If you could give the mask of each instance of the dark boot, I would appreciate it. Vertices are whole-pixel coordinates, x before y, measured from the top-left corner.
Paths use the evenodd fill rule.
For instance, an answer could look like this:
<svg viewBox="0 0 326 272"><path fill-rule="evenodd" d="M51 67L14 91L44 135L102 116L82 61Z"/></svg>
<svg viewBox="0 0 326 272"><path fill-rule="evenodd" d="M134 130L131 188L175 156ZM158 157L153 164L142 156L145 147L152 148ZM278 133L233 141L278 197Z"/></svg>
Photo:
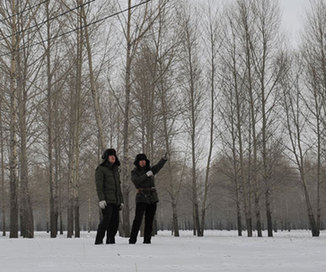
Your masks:
<svg viewBox="0 0 326 272"><path fill-rule="evenodd" d="M113 237L108 237L106 241L106 244L115 244L115 238Z"/></svg>
<svg viewBox="0 0 326 272"><path fill-rule="evenodd" d="M99 232L98 230L95 241L95 245L102 244L103 244L103 237Z"/></svg>

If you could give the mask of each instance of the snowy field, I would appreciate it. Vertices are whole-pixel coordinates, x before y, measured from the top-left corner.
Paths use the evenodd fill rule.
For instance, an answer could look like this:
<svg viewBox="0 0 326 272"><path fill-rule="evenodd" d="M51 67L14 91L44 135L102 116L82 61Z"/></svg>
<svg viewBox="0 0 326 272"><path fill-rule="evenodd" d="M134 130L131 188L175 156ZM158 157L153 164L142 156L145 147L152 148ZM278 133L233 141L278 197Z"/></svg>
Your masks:
<svg viewBox="0 0 326 272"><path fill-rule="evenodd" d="M40 272L52 272L71 271L82 272L137 271L141 272L194 271L210 271L237 272L241 271L260 272L322 272L326 271L326 232L322 232L320 238L312 238L310 232L306 231L276 232L274 238L238 237L236 231L205 231L205 237L192 237L192 232L181 232L181 236L177 238L171 236L169 231L165 231L152 238L152 244L142 244L142 238L134 245L129 245L127 238L117 237L115 245L94 245L95 232L83 232L80 239L68 239L63 236L51 240L46 233L36 233L34 239L10 239L6 237L0 237L0 272L17 272L21 271Z"/></svg>

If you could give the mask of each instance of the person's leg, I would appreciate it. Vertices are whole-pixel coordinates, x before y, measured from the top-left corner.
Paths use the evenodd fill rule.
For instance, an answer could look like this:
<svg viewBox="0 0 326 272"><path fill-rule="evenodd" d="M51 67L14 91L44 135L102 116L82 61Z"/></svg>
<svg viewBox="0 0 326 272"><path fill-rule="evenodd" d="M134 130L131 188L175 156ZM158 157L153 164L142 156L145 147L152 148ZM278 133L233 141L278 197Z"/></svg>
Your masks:
<svg viewBox="0 0 326 272"><path fill-rule="evenodd" d="M146 208L146 204L144 203L136 203L136 205L135 218L134 218L131 232L129 242L131 244L135 244L137 240L137 236L140 228L144 212Z"/></svg>
<svg viewBox="0 0 326 272"><path fill-rule="evenodd" d="M151 243L152 231L153 222L156 210L156 203L148 205L147 204L145 215L145 222L144 239L144 243Z"/></svg>
<svg viewBox="0 0 326 272"><path fill-rule="evenodd" d="M106 243L109 244L114 244L115 242L115 236L117 232L119 224L119 207L116 205L111 205L113 206L112 210L112 214L110 222L108 226L107 232L107 236Z"/></svg>
<svg viewBox="0 0 326 272"><path fill-rule="evenodd" d="M103 244L103 240L106 231L110 222L112 214L112 205L108 205L104 208L106 209L102 209L103 218L98 226L97 233L96 237L95 244Z"/></svg>

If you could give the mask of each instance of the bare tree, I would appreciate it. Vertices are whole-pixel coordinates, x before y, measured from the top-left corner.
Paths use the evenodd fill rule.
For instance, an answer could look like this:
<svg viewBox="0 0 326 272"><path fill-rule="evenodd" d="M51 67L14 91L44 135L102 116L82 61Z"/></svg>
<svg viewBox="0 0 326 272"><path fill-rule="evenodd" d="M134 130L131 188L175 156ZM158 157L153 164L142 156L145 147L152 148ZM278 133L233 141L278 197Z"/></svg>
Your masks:
<svg viewBox="0 0 326 272"><path fill-rule="evenodd" d="M47 85L47 98L48 118L47 122L48 144L48 149L49 171L49 188L50 196L49 200L50 214L50 234L51 238L55 238L57 235L57 226L58 214L57 191L56 184L53 178L53 170L54 166L53 155L53 119L52 84L52 78L53 76L51 58L51 35L52 35L50 19L50 1L45 4L47 22L46 26L47 30L47 44L45 50L46 57Z"/></svg>
<svg viewBox="0 0 326 272"><path fill-rule="evenodd" d="M262 231L260 207L260 186L258 176L258 135L257 126L258 120L257 112L258 110L257 105L258 95L255 91L255 86L254 64L252 50L254 43L255 30L251 20L252 17L253 1L246 1L238 2L239 8L239 18L240 22L239 25L242 32L240 34L243 38L244 60L246 67L246 88L249 97L248 104L250 115L249 124L250 122L249 131L250 138L249 149L249 157L252 162L249 162L249 178L252 182L254 197L254 207L256 218L256 229L260 238L262 235Z"/></svg>
<svg viewBox="0 0 326 272"><path fill-rule="evenodd" d="M69 161L70 166L69 171L69 183L70 187L69 198L68 219L70 223L68 223L70 227L68 230L68 237L72 237L73 229L73 225L75 232L75 237L80 237L79 214L79 176L80 148L81 106L82 71L83 57L83 31L81 27L83 23L83 17L82 10L77 13L77 24L79 27L77 31L76 42L76 69L75 82L72 83L71 90L71 107L72 117L71 122L72 122L70 150L70 157ZM77 0L77 4L81 5L80 4L80 0Z"/></svg>
<svg viewBox="0 0 326 272"><path fill-rule="evenodd" d="M307 21L304 34L304 41L302 47L302 60L304 64L305 84L306 89L301 98L304 102L307 109L310 114L307 120L311 133L310 134L310 142L314 143L312 153L316 159L316 183L315 187L316 193L316 223L318 231L321 229L321 201L321 187L323 183L322 171L323 171L325 160L324 149L325 143L324 143L326 123L323 117L325 116L326 108L326 98L325 94L326 88L326 49L325 30L326 22L323 14L326 10L326 4L322 1L312 1L310 11L308 12Z"/></svg>
<svg viewBox="0 0 326 272"><path fill-rule="evenodd" d="M147 1L143 2L144 7L140 12L138 17L133 20L132 15L132 9L131 0L128 0L128 13L126 21L123 25L123 29L126 42L126 59L124 83L125 88L123 113L124 117L123 124L123 159L121 175L122 175L122 183L124 202L125 205L123 211L123 236L129 236L130 226L129 212L130 212L129 197L130 191L129 172L130 159L129 161L130 141L130 125L129 127L130 119L130 114L131 102L130 98L132 86L132 64L140 43L142 39L148 31L153 25L157 18L159 13L154 10L160 10L156 7L151 7L151 4ZM158 6L164 6L167 1L159 1Z"/></svg>
<svg viewBox="0 0 326 272"><path fill-rule="evenodd" d="M192 168L192 193L193 213L194 235L202 236L202 230L200 225L199 212L198 187L198 181L197 183L198 175L197 163L198 157L198 132L200 128L199 117L201 110L202 87L200 79L201 71L199 64L198 53L198 18L183 6L180 11L180 26L183 32L182 43L182 49L183 53L181 57L181 77L184 81L183 89L184 93L185 109L184 108L185 116L185 122L186 132L189 136L190 139Z"/></svg>
<svg viewBox="0 0 326 272"><path fill-rule="evenodd" d="M301 66L301 62L297 56L297 62L290 63L297 69L290 73L290 71L288 80L282 82L283 86L284 99L283 104L286 116L286 126L290 142L289 150L293 155L295 164L300 174L300 179L304 194L308 217L311 230L313 236L319 236L320 231L316 221L309 192L309 188L307 184L307 178L305 164L305 160L307 152L311 148L309 144L304 141L304 132L307 125L305 108L303 107L304 103L301 98L302 94L302 83L300 82Z"/></svg>
<svg viewBox="0 0 326 272"><path fill-rule="evenodd" d="M9 82L10 94L9 106L10 116L10 146L9 159L10 181L10 238L18 238L18 178L17 169L18 165L17 144L17 57L19 45L19 38L16 34L18 29L16 16L12 16L9 20L10 24L7 29L11 36L4 32L4 28L0 30L1 36L6 42L6 49L10 52L9 71L9 76L10 84ZM3 2L0 8L1 10L1 14L9 15L10 13L15 15L18 11L18 6L16 5L16 1L12 0L7 3Z"/></svg>
<svg viewBox="0 0 326 272"><path fill-rule="evenodd" d="M141 49L137 55L133 68L135 77L134 90L134 119L138 122L135 126L135 132L139 127L141 130L139 140L142 144L142 149L150 158L154 159L165 150L170 156L167 165L167 174L161 179L169 185L163 188L169 195L172 207L172 218L173 232L175 236L179 236L179 232L177 208L178 195L180 191L180 180L173 174L174 170L171 160L173 160L173 140L176 135L175 121L180 112L177 104L178 98L174 91L176 82L175 68L179 42L178 32L174 26L173 18L174 14L172 9L173 5L166 4L159 7L157 21L154 27L149 30L146 38L141 43ZM163 124L161 126L156 124Z"/></svg>
<svg viewBox="0 0 326 272"><path fill-rule="evenodd" d="M207 16L206 29L207 41L206 45L208 49L209 76L208 77L210 98L209 127L209 141L208 154L205 174L204 189L204 193L202 206L201 213L201 222L202 230L201 235L204 235L205 221L207 209L208 195L209 186L210 170L214 140L215 137L214 132L215 115L215 111L216 90L217 61L219 46L219 27L218 23L219 15L213 8L210 3L206 10L208 15Z"/></svg>
<svg viewBox="0 0 326 272"><path fill-rule="evenodd" d="M79 5L81 5L81 14L83 21L83 25L84 29L83 34L85 38L86 42L86 47L88 59L89 71L89 77L90 81L92 98L93 98L95 116L98 130L98 138L99 148L100 152L103 152L105 147L106 140L105 139L103 128L102 116L100 107L98 91L97 92L95 77L93 67L92 49L91 47L89 34L88 29L87 18L84 6L83 5L83 0L79 1Z"/></svg>
<svg viewBox="0 0 326 272"><path fill-rule="evenodd" d="M257 18L256 26L257 30L256 35L257 43L250 41L254 68L257 75L260 101L256 101L259 107L261 118L261 136L260 136L262 159L262 182L266 185L265 194L266 214L267 222L268 236L273 236L272 217L270 197L271 191L269 187L270 173L268 170L267 148L269 144L269 140L277 131L272 127L277 119L275 112L279 97L278 88L278 83L284 71L284 58L282 57L281 38L279 34L280 18L280 12L277 3L269 0L254 1L253 6L254 10L253 13Z"/></svg>
<svg viewBox="0 0 326 272"><path fill-rule="evenodd" d="M246 132L248 116L248 111L246 95L245 89L246 87L246 67L243 55L243 42L239 34L238 9L236 6L231 6L225 15L225 21L222 34L223 44L222 49L219 54L221 65L220 70L222 71L219 77L220 84L223 91L220 98L220 113L229 133L231 133L231 138L227 137L224 130L221 133L222 140L225 144L225 148L229 148L232 154L231 159L233 167L233 173L231 177L235 185L235 198L237 210L238 235L241 235L242 228L241 225L241 202L243 202L243 206L247 231L247 236L252 237L252 222L251 199L251 185L249 180L245 177L246 173L245 152L246 148L245 144L248 137ZM230 143L228 139L233 139ZM241 58L238 57L240 54Z"/></svg>
<svg viewBox="0 0 326 272"><path fill-rule="evenodd" d="M2 222L2 236L6 236L6 222L5 203L5 179L4 181L5 176L4 153L4 139L3 126L4 128L3 115L2 110L4 106L2 94L0 97L0 150L1 148L0 155L1 157L0 161L1 167L1 202Z"/></svg>

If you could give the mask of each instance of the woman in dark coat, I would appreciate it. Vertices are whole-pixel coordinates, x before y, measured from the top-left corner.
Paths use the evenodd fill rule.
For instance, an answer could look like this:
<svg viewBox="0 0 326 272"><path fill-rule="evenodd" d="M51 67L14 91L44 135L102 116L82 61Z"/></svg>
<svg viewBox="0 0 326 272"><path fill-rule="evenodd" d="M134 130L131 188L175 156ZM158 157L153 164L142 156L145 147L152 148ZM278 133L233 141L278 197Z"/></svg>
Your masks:
<svg viewBox="0 0 326 272"><path fill-rule="evenodd" d="M116 155L116 151L113 149L106 149L102 156L103 162L96 168L95 175L96 188L98 196L99 202L99 206L102 210L103 217L98 227L95 244L103 244L103 239L107 230L107 235L106 244L115 244L115 236L117 232L119 223L119 211L123 204L123 199L121 190L121 186L119 173L119 169L120 163Z"/></svg>
<svg viewBox="0 0 326 272"><path fill-rule="evenodd" d="M137 240L137 236L139 231L144 213L145 213L145 222L144 239L143 243L151 244L151 240L153 220L155 215L158 198L155 186L154 176L157 174L167 161L167 156L165 155L157 164L152 167L150 166L150 162L147 158L145 154L138 154L135 159L134 163L135 167L131 173L131 179L135 186L137 190L136 199L136 206L135 217L133 223L130 237L129 242L131 244L135 244Z"/></svg>

